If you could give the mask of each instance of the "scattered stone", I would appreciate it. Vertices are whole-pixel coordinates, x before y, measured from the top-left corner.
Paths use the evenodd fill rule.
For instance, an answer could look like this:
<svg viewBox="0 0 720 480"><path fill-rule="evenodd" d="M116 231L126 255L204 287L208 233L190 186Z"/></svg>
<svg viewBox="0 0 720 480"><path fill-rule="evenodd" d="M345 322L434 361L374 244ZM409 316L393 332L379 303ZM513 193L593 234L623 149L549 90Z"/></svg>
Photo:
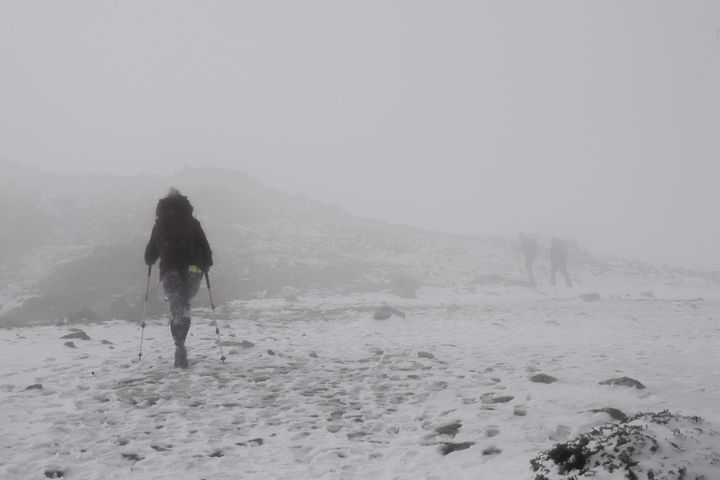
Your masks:
<svg viewBox="0 0 720 480"><path fill-rule="evenodd" d="M77 330L72 333L62 336L61 339L75 339L88 340L92 339L83 331L81 330Z"/></svg>
<svg viewBox="0 0 720 480"><path fill-rule="evenodd" d="M601 298L599 294L595 293L586 293L586 294L579 295L581 299L586 302L598 301L602 299Z"/></svg>
<svg viewBox="0 0 720 480"><path fill-rule="evenodd" d="M336 433L341 430L341 426L336 424L330 424L326 426L326 429L331 433Z"/></svg>
<svg viewBox="0 0 720 480"><path fill-rule="evenodd" d="M171 449L157 445L151 445L151 448L155 450L155 451L162 452L168 451Z"/></svg>
<svg viewBox="0 0 720 480"><path fill-rule="evenodd" d="M557 382L557 378L556 378L552 376L540 373L540 374L533 375L529 380L532 382L537 383L551 384L552 383Z"/></svg>
<svg viewBox="0 0 720 480"><path fill-rule="evenodd" d="M469 448L475 444L475 442L467 442L457 443L449 442L445 442L440 446L440 451L442 455L447 455L454 452L464 450Z"/></svg>
<svg viewBox="0 0 720 480"><path fill-rule="evenodd" d="M136 462L143 460L144 458L137 454L133 453L122 453L122 458Z"/></svg>
<svg viewBox="0 0 720 480"><path fill-rule="evenodd" d="M367 436L368 434L367 432L359 431L355 432L352 432L347 434L348 441L349 440L354 440L361 439Z"/></svg>
<svg viewBox="0 0 720 480"><path fill-rule="evenodd" d="M64 477L64 471L60 470L46 470L44 473L45 477L53 479L62 478Z"/></svg>
<svg viewBox="0 0 720 480"><path fill-rule="evenodd" d="M500 396L496 397L490 396L486 398L483 398L483 402L487 403L492 404L506 403L512 401L515 397L508 395L504 396Z"/></svg>
<svg viewBox="0 0 720 480"><path fill-rule="evenodd" d="M620 386L633 387L639 389L644 389L646 388L642 383L637 380L633 379L629 377L621 377L617 378L612 378L598 383L601 385L616 385Z"/></svg>
<svg viewBox="0 0 720 480"><path fill-rule="evenodd" d="M499 455L502 451L500 448L494 446L491 446L486 448L482 451L482 455L485 456Z"/></svg>
<svg viewBox="0 0 720 480"><path fill-rule="evenodd" d="M220 457L223 457L224 455L223 451L219 449L216 449L207 456L211 457L218 458Z"/></svg>
<svg viewBox="0 0 720 480"><path fill-rule="evenodd" d="M446 435L452 438L458 433L460 428L462 427L462 423L459 421L455 421L455 422L448 424L435 428L435 432L440 435Z"/></svg>
<svg viewBox="0 0 720 480"><path fill-rule="evenodd" d="M264 440L261 438L256 438L248 441L248 444L254 446L261 446L264 444Z"/></svg>
<svg viewBox="0 0 720 480"><path fill-rule="evenodd" d="M222 347L223 346L234 347L247 348L251 348L255 346L255 344L249 341L245 340L241 342L233 341L229 340L225 340L221 342Z"/></svg>
<svg viewBox="0 0 720 480"><path fill-rule="evenodd" d="M421 351L417 353L418 358L435 359L435 356L431 353L423 351Z"/></svg>
<svg viewBox="0 0 720 480"><path fill-rule="evenodd" d="M485 434L488 438L492 438L500 434L500 432L499 428L495 427L488 427L485 432Z"/></svg>
<svg viewBox="0 0 720 480"><path fill-rule="evenodd" d="M43 389L43 385L39 383L35 384L33 384L28 386L24 389L25 391L30 390L38 390Z"/></svg>
<svg viewBox="0 0 720 480"><path fill-rule="evenodd" d="M434 391L440 391L444 390L448 387L448 383L444 381L439 381L435 382L429 386L429 390Z"/></svg>
<svg viewBox="0 0 720 480"><path fill-rule="evenodd" d="M399 310L389 306L385 305L380 307L375 311L374 316L374 320L385 320L389 318L393 315L398 316L405 319L405 313Z"/></svg>
<svg viewBox="0 0 720 480"><path fill-rule="evenodd" d="M77 348L74 343L75 342L69 341L64 343L64 346L75 349Z"/></svg>
<svg viewBox="0 0 720 480"><path fill-rule="evenodd" d="M627 420L627 415L620 410L615 408L609 407L604 407L606 408L593 409L589 412L596 413L605 413L609 415L614 419L623 422Z"/></svg>
<svg viewBox="0 0 720 480"><path fill-rule="evenodd" d="M114 343L105 339L104 338L101 342L101 344L110 345L114 345Z"/></svg>
<svg viewBox="0 0 720 480"><path fill-rule="evenodd" d="M527 415L527 411L525 408L518 406L516 406L513 411L513 415L516 416L525 416Z"/></svg>
<svg viewBox="0 0 720 480"><path fill-rule="evenodd" d="M268 349L267 352L268 355L275 356L276 354L272 349Z"/></svg>
<svg viewBox="0 0 720 480"><path fill-rule="evenodd" d="M312 358L318 358L318 356L316 352L313 351L309 353L309 357Z"/></svg>

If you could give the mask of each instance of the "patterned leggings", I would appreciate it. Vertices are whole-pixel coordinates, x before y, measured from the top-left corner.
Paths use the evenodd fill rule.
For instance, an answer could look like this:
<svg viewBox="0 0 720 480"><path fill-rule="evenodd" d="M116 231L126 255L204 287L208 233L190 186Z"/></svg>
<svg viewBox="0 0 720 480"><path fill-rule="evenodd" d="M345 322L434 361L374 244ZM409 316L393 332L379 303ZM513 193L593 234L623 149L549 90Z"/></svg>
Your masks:
<svg viewBox="0 0 720 480"><path fill-rule="evenodd" d="M172 336L176 346L183 346L189 330L191 320L190 305L190 301L197 292L199 288L202 278L202 273L185 272L185 276L176 270L169 270L163 274L163 289L168 298L170 306L170 324Z"/></svg>

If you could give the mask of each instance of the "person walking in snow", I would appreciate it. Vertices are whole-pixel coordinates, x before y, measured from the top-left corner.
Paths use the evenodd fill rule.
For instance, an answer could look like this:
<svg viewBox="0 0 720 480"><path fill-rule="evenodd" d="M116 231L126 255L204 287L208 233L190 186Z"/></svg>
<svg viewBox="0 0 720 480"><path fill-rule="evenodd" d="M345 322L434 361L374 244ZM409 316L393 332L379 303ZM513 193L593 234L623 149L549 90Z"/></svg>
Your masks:
<svg viewBox="0 0 720 480"><path fill-rule="evenodd" d="M172 187L166 197L159 200L156 209L156 217L150 239L145 250L145 264L152 265L160 258L160 278L170 306L170 329L176 347L174 367L187 368L188 364L185 343L191 322L190 301L198 290L204 273L213 265L211 249L199 221L192 216L193 208L186 196Z"/></svg>
<svg viewBox="0 0 720 480"><path fill-rule="evenodd" d="M567 264L568 250L565 241L552 236L550 250L551 274L550 284L554 286L556 283L556 273L558 270L563 274L567 287L573 287L567 269Z"/></svg>
<svg viewBox="0 0 720 480"><path fill-rule="evenodd" d="M537 241L535 239L527 237L523 232L519 234L520 245L524 256L526 269L528 274L529 282L532 287L537 287L533 269L533 265L538 249Z"/></svg>

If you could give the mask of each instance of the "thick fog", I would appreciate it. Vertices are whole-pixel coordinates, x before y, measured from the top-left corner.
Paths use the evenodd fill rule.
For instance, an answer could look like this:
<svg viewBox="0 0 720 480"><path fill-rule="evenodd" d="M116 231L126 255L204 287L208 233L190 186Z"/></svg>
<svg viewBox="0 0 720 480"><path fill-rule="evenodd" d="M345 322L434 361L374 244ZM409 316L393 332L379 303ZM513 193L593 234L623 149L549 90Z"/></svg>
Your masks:
<svg viewBox="0 0 720 480"><path fill-rule="evenodd" d="M67 2L3 2L0 6L0 158L63 173L171 173L186 165L228 166L249 173L266 185L341 205L353 213L382 220L459 233L516 235L519 231L572 238L599 252L700 269L720 269L718 209L720 80L720 4L716 2L529 2L220 2L95 0Z"/></svg>

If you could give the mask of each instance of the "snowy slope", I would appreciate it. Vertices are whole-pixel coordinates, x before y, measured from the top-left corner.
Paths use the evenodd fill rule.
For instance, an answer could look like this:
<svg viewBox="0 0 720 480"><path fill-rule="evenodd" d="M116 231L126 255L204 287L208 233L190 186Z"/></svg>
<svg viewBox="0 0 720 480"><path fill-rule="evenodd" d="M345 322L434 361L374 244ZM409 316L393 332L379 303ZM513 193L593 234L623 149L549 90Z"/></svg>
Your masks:
<svg viewBox="0 0 720 480"><path fill-rule="evenodd" d="M198 309L188 342L191 367L185 371L172 369L172 348L165 319L150 320L146 333L143 361L136 360L140 331L137 324L117 321L81 326L91 339L61 339L73 329L53 326L0 330L0 422L0 479L39 479L62 472L63 478L244 479L532 479L529 463L540 451L613 420L607 413L592 411L612 407L629 416L638 412L665 410L704 417L706 433L720 425L720 357L714 354L720 341L720 296L705 290L670 291L651 298L614 283L593 286L601 300L585 301L565 288L541 288L538 292L509 286L473 292L434 288L420 289L418 298L399 300L389 293L334 296L299 295L295 300L263 299L225 304L218 312L227 363L222 365L207 311ZM682 463L683 458L700 458L687 440L682 451L663 451L644 460L651 465ZM407 315L374 321L373 307L390 302ZM598 384L623 375L639 380L646 389ZM540 372L557 378L555 384L534 383L528 379ZM443 456L445 443L469 447ZM717 453L717 442L702 445ZM625 478L607 474L596 479Z"/></svg>

